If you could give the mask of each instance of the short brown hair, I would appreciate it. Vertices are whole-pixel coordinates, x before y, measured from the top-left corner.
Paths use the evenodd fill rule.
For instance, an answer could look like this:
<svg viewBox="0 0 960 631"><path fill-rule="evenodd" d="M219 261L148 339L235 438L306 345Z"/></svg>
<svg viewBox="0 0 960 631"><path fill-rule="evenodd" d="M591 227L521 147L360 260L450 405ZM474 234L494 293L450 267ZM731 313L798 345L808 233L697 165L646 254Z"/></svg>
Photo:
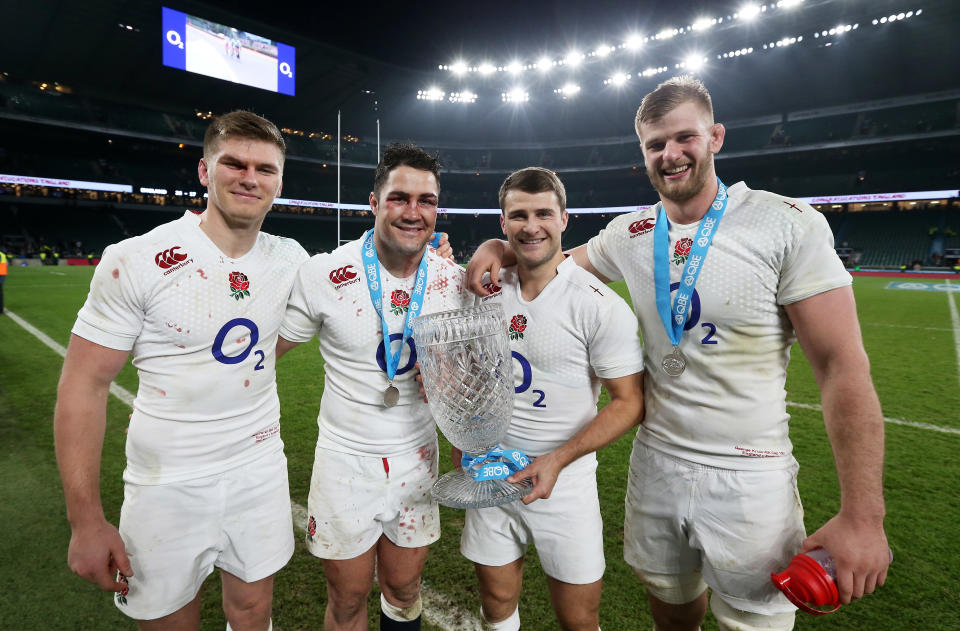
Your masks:
<svg viewBox="0 0 960 631"><path fill-rule="evenodd" d="M386 148L381 159L376 168L374 186L374 194L378 197L389 176L390 172L401 166L408 166L415 169L433 173L439 192L441 166L437 157L430 154L416 145L408 143L393 143Z"/></svg>
<svg viewBox="0 0 960 631"><path fill-rule="evenodd" d="M656 123L676 107L687 102L693 102L700 106L703 111L708 114L711 126L714 122L714 116L711 96L702 82L694 77L682 75L667 80L661 83L643 98L635 119L635 126L638 136L641 124Z"/></svg>
<svg viewBox="0 0 960 631"><path fill-rule="evenodd" d="M555 193L562 211L566 211L566 195L564 185L554 172L541 167L528 167L511 173L504 181L499 192L499 203L501 211L505 211L505 200L507 193L511 190L518 190L532 194L551 191Z"/></svg>
<svg viewBox="0 0 960 631"><path fill-rule="evenodd" d="M281 157L285 157L286 143L278 128L270 121L249 111L237 110L216 117L212 120L205 133L203 143L203 153L205 158L210 158L217 149L220 141L227 138L239 138L259 140L274 144L281 150Z"/></svg>

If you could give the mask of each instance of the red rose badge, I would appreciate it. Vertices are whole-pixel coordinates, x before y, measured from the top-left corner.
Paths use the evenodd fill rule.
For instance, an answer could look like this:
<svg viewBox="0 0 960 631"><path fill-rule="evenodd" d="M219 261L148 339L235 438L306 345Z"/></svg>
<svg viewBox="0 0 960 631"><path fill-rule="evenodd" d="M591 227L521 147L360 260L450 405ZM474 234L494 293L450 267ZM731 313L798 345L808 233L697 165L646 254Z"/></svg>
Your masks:
<svg viewBox="0 0 960 631"><path fill-rule="evenodd" d="M527 324L527 318L523 315L519 314L512 317L508 331L508 335L511 340L523 339L523 332L525 331Z"/></svg>
<svg viewBox="0 0 960 631"><path fill-rule="evenodd" d="M249 288L250 283L246 275L240 272L230 272L229 279L231 295L237 300L250 295Z"/></svg>
<svg viewBox="0 0 960 631"><path fill-rule="evenodd" d="M307 535L309 540L313 542L313 538L316 533L316 521L312 514L309 518L307 528Z"/></svg>
<svg viewBox="0 0 960 631"><path fill-rule="evenodd" d="M691 250L693 242L691 238L684 238L676 241L673 257L673 263L677 265L682 265L686 262Z"/></svg>
<svg viewBox="0 0 960 631"><path fill-rule="evenodd" d="M391 295L391 312L396 315L409 311L410 297L407 292L398 289L393 291Z"/></svg>
<svg viewBox="0 0 960 631"><path fill-rule="evenodd" d="M127 577L121 575L118 570L116 580L123 584L123 589L115 594L115 597L118 604L127 605L127 598L126 598L129 593L129 586Z"/></svg>

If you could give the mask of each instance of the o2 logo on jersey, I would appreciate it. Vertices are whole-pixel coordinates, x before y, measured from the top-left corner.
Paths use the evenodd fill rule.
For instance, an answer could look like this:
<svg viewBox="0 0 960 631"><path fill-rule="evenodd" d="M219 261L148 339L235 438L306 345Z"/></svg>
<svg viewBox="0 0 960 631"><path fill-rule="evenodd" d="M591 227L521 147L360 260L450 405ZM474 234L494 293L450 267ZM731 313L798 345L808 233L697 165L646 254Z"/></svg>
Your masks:
<svg viewBox="0 0 960 631"><path fill-rule="evenodd" d="M519 363L522 373L521 385L515 386L515 394L521 394L531 389L532 381L532 368L528 360L520 353L516 351L511 351L512 357ZM538 397L534 402L533 406L539 408L546 408L545 397L545 391L537 389L532 389L531 392Z"/></svg>
<svg viewBox="0 0 960 631"><path fill-rule="evenodd" d="M409 359L402 367L398 366L396 375L404 374L413 368L417 360L417 354L414 339L409 337L406 344L409 349ZM385 348L382 340L377 349L376 360L382 371L386 372L385 353ZM403 335L400 333L394 333L390 335L391 350L392 348L392 343L402 339Z"/></svg>
<svg viewBox="0 0 960 631"><path fill-rule="evenodd" d="M684 327L685 332L695 327L699 322L701 311L701 304L698 292L694 288L690 301L689 317ZM699 326L708 330L706 334L699 343L709 345L718 344L717 340L713 339L717 331L716 327L713 323L705 322ZM670 285L671 294L679 288L680 282L675 282Z"/></svg>
<svg viewBox="0 0 960 631"><path fill-rule="evenodd" d="M631 223L628 228L628 229L631 234L630 239L650 232L654 227L657 221L653 218L648 218Z"/></svg>
<svg viewBox="0 0 960 631"><path fill-rule="evenodd" d="M224 324L216 335L211 351L213 356L218 362L229 365L241 363L250 355L253 348L259 341L259 331L257 325L251 320L244 318L235 318ZM230 356L224 354L223 345L228 335L237 327L245 327L249 332L249 341L245 349L238 354ZM259 359L253 370L262 370L265 357L264 351L257 349L254 353ZM240 336L239 340L244 339Z"/></svg>

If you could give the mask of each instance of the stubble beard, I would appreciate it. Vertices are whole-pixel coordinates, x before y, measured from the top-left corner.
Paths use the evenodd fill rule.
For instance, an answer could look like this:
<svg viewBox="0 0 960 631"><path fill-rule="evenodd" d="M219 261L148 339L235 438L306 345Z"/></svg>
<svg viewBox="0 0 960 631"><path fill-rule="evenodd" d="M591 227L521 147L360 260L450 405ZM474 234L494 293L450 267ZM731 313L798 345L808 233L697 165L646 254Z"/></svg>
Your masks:
<svg viewBox="0 0 960 631"><path fill-rule="evenodd" d="M688 201L700 193L707 184L708 177L704 162L698 160L692 165L689 181L679 185L674 185L667 181L660 171L647 167L647 173L652 185L661 197L670 201L680 203Z"/></svg>

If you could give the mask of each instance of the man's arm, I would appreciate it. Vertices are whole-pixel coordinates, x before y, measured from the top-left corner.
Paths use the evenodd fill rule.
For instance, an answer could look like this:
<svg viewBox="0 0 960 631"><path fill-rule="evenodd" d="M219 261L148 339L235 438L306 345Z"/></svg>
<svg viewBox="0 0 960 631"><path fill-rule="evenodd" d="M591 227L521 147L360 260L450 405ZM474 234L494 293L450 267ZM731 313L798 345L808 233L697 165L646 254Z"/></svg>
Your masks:
<svg viewBox="0 0 960 631"><path fill-rule="evenodd" d="M134 575L123 543L116 528L106 520L101 503L99 483L101 455L106 423L106 409L110 383L126 363L128 352L110 349L73 335L68 347L59 384L54 420L55 448L66 501L67 515L72 531L68 554L68 564L74 573L108 591L120 591L126 586L114 580L116 571L127 577Z"/></svg>
<svg viewBox="0 0 960 631"><path fill-rule="evenodd" d="M277 343L276 348L276 358L278 359L287 352L295 347L300 345L300 342L296 342L290 341L278 335Z"/></svg>
<svg viewBox="0 0 960 631"><path fill-rule="evenodd" d="M884 445L884 429L881 408L870 375L869 361L863 347L852 288L844 286L785 306L802 348L812 367L821 392L824 422L833 451L841 493L840 512L804 541L804 551L820 546L829 550L836 560L839 592L844 604L871 592L884 583L890 559L883 523L885 512L882 484Z"/></svg>
<svg viewBox="0 0 960 631"><path fill-rule="evenodd" d="M479 296L484 296L490 293L482 284L482 279L485 273L489 271L491 279L499 278L500 267L508 267L516 264L516 257L506 240L490 239L480 245L472 257L466 268L466 286L470 291ZM566 255L572 256L577 265L583 268L605 283L610 282L591 263L587 254L587 245L584 244L570 250L564 251Z"/></svg>
<svg viewBox="0 0 960 631"><path fill-rule="evenodd" d="M643 415L642 372L623 377L601 380L610 395L610 401L588 424L561 446L550 452L537 458L526 468L508 478L509 483L531 478L535 484L532 492L522 499L524 504L529 504L537 499L549 497L562 469L581 456L604 447L641 422Z"/></svg>

